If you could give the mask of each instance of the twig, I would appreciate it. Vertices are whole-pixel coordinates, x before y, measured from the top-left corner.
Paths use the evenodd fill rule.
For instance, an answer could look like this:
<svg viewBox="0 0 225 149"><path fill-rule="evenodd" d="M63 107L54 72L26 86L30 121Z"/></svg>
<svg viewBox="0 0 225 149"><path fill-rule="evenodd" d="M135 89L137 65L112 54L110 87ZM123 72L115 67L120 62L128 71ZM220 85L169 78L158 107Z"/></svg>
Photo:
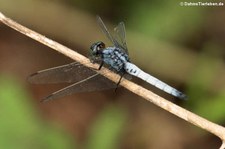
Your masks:
<svg viewBox="0 0 225 149"><path fill-rule="evenodd" d="M178 106L161 97L150 91L128 80L123 80L120 85L134 93L153 103L171 113L197 126L208 131L217 136L223 141L221 142L225 142L225 128L219 125L209 121L197 115ZM44 36L25 27L6 17L0 12L0 20L6 25L39 42L63 54L84 65L91 68L96 68L99 66L96 64L90 64L89 59L78 53L52 40ZM120 76L111 72L107 69L103 68L98 72L114 82L117 82ZM222 144L221 149L225 149L224 144Z"/></svg>
<svg viewBox="0 0 225 149"><path fill-rule="evenodd" d="M222 144L220 148L218 149L225 149L225 143L223 141Z"/></svg>

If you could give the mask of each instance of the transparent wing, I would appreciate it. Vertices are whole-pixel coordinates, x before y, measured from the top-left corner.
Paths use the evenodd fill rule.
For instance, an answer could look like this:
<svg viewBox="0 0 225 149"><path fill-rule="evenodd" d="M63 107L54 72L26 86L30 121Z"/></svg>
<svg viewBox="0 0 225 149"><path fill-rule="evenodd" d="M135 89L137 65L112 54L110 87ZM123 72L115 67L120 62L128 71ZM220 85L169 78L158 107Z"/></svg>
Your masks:
<svg viewBox="0 0 225 149"><path fill-rule="evenodd" d="M114 29L115 33L115 38L118 43L123 50L127 52L125 53L128 53L128 50L126 42L126 33L125 26L124 22L120 22Z"/></svg>
<svg viewBox="0 0 225 149"><path fill-rule="evenodd" d="M94 71L80 64L80 63L75 62L73 63L64 65L47 69L39 71L29 76L28 79L29 82L35 84L39 84L60 83L75 83L67 87L53 93L47 97L42 100L44 101L48 101L48 100L57 98L76 93L81 92L85 92L98 91L116 88L117 84Z"/></svg>
<svg viewBox="0 0 225 149"><path fill-rule="evenodd" d="M96 16L97 21L102 31L112 43L116 45L116 42L112 35L111 35L105 25L102 20L99 16Z"/></svg>
<svg viewBox="0 0 225 149"><path fill-rule="evenodd" d="M60 83L75 83L71 85L53 93L47 97L43 99L43 101L47 101L53 99L62 97L68 95L80 92L85 92L98 91L110 89L115 88L117 87L116 83L115 83L96 72L80 64L80 63L75 62L73 63L64 65L47 69L39 71L29 76L28 79L29 82L35 84L39 84ZM132 79L130 75L125 75L124 77L128 79Z"/></svg>
<svg viewBox="0 0 225 149"><path fill-rule="evenodd" d="M113 36L112 36L106 27L102 20L99 16L95 17L97 18L97 21L102 31L107 37L114 45L115 46L123 50L128 54L127 47L126 48L125 34L125 26L123 22L119 23L119 24L115 29L118 31L115 31L116 36L120 37L119 38L119 40L118 40ZM120 33L118 35L118 32L122 32ZM121 43L122 41L122 45ZM124 42L125 44L123 44Z"/></svg>
<svg viewBox="0 0 225 149"><path fill-rule="evenodd" d="M117 84L108 79L104 77L99 74L95 74L85 79L71 85L53 93L42 100L44 102L54 99L59 98L64 96L74 94L72 93L83 92L99 91L109 89L116 88Z"/></svg>
<svg viewBox="0 0 225 149"><path fill-rule="evenodd" d="M62 83L72 83L77 82L81 80L85 79L90 76L96 74L96 72L80 64L80 63L75 62L73 63L72 63L64 65L51 68L39 71L29 76L28 79L29 82L35 84L45 84Z"/></svg>

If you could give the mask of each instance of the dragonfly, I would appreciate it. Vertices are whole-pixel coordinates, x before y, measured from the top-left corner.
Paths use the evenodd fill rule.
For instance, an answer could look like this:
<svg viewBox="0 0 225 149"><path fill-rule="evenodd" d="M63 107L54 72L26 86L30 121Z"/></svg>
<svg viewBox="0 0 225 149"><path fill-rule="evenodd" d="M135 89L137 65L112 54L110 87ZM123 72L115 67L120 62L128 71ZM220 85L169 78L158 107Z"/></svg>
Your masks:
<svg viewBox="0 0 225 149"><path fill-rule="evenodd" d="M99 16L96 17L97 21L102 31L111 42L114 46L105 46L104 42L100 41L93 43L90 48L90 54L89 58L91 63L99 63L99 71L103 65L107 67L111 70L117 73L121 76L117 83L115 83L101 75L96 71L81 64L77 62L42 70L30 75L28 78L28 82L35 84L60 83L72 83L72 84L51 94L43 99L42 101L47 101L80 92L84 92L101 91L101 90L117 88L119 85L123 77L130 79L131 78L126 76L132 76L137 77L161 90L178 98L182 99L186 99L188 97L183 93L174 88L140 69L140 68L130 61L126 40L126 35L125 26L124 22L120 22L114 29L113 34L111 34L102 20Z"/></svg>

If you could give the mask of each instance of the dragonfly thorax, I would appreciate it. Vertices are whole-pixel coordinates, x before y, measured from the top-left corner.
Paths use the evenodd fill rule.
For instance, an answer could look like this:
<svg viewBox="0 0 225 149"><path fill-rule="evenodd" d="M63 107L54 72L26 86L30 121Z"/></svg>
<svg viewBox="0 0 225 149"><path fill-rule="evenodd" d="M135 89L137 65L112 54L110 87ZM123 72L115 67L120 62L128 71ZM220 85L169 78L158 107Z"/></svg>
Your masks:
<svg viewBox="0 0 225 149"><path fill-rule="evenodd" d="M91 61L95 62L99 62L99 60L103 62L109 66L111 68L118 72L124 71L125 69L124 70L125 63L129 61L129 58L126 52L117 47L105 47L105 44L103 42L99 41L91 45L90 49L91 51Z"/></svg>
<svg viewBox="0 0 225 149"><path fill-rule="evenodd" d="M102 52L102 58L103 62L107 64L112 68L116 70L118 72L125 71L124 67L127 62L129 62L129 58L127 54L122 50L120 48L114 47L109 47L105 48Z"/></svg>

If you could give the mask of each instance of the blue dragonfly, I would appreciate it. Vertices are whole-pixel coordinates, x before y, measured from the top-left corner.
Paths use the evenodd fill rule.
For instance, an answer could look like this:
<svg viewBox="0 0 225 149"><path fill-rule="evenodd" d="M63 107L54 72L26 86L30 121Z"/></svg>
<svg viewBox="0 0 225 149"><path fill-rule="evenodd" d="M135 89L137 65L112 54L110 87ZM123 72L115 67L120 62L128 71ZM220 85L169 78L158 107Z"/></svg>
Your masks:
<svg viewBox="0 0 225 149"><path fill-rule="evenodd" d="M186 99L186 95L181 92L158 79L147 73L142 70L137 66L130 61L126 41L126 37L125 26L123 22L120 22L114 29L114 34L112 35L108 30L102 20L98 15L97 17L97 21L102 31L111 42L112 42L113 46L106 47L104 43L101 41L92 44L90 48L90 62L95 63L99 63L99 71L103 65L108 67L111 70L117 73L121 76L117 84L104 77L95 71L89 68L84 66L77 62L43 70L37 72L29 76L28 79L29 82L35 84L60 83L74 83L66 87L51 94L43 99L43 101L46 101L58 98L75 93L80 92L84 92L99 91L107 89L117 88L123 77L131 79L130 75L137 77L154 86L164 91L169 94L181 99Z"/></svg>

